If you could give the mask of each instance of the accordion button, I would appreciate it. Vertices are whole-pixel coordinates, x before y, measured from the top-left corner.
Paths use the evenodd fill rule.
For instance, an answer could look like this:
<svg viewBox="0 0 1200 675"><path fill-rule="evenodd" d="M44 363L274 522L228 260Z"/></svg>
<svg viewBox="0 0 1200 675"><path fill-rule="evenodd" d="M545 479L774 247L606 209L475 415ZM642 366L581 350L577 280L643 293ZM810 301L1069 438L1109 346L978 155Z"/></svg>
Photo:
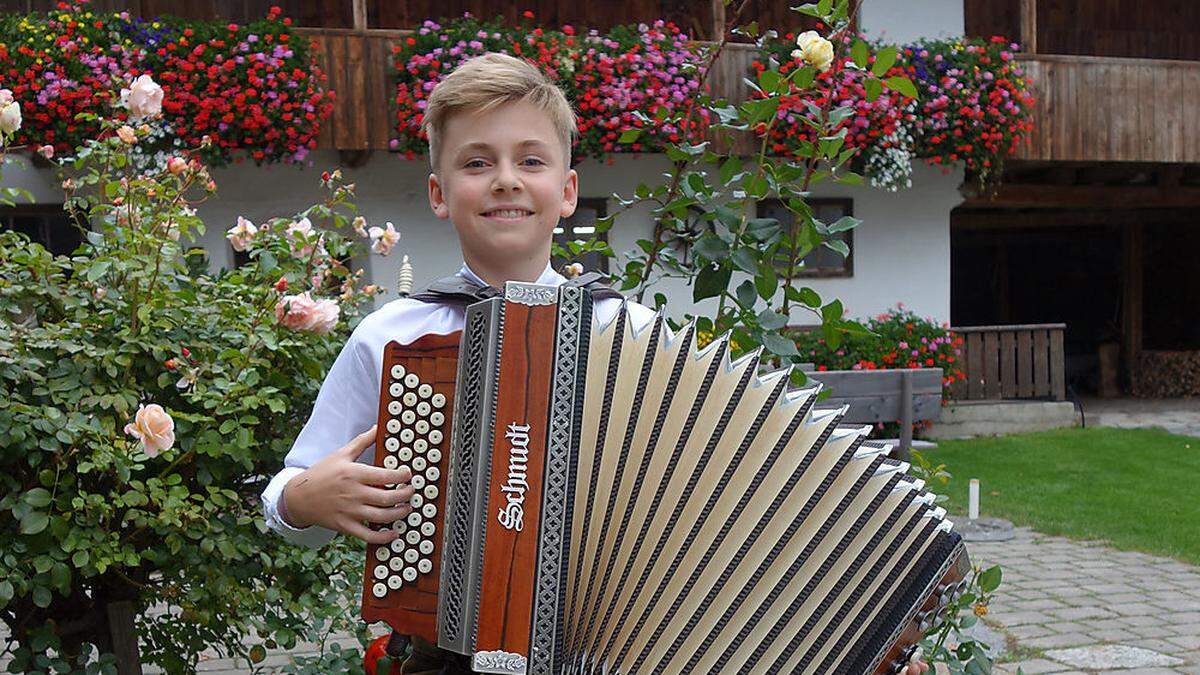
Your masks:
<svg viewBox="0 0 1200 675"><path fill-rule="evenodd" d="M404 519L399 519L393 525L393 529L397 532L402 534L407 531L408 525ZM392 549L396 551L404 550L403 542L400 538L392 541Z"/></svg>
<svg viewBox="0 0 1200 675"><path fill-rule="evenodd" d="M423 471L427 465L427 460L423 457L417 456L412 459L412 468L416 471Z"/></svg>
<svg viewBox="0 0 1200 675"><path fill-rule="evenodd" d="M416 563L420 556L420 554L417 549L407 549L404 554L404 560L409 563Z"/></svg>
<svg viewBox="0 0 1200 675"><path fill-rule="evenodd" d="M426 503L422 508L422 514L426 518L431 519L435 517L437 513L437 509L435 504L431 503Z"/></svg>
<svg viewBox="0 0 1200 675"><path fill-rule="evenodd" d="M383 583L375 583L372 588L372 592L375 598L383 598L387 593L387 586Z"/></svg>
<svg viewBox="0 0 1200 675"><path fill-rule="evenodd" d="M411 479L410 483L413 488L419 490L426 487L426 480L424 476L420 474L414 474Z"/></svg>
<svg viewBox="0 0 1200 675"><path fill-rule="evenodd" d="M401 555L396 555L398 556L393 557L388 561L388 565L391 570L395 572L401 572L405 564L404 559Z"/></svg>
<svg viewBox="0 0 1200 675"><path fill-rule="evenodd" d="M403 407L400 401L392 400L394 401L389 402L387 408L389 414L394 415L398 415L402 413Z"/></svg>
<svg viewBox="0 0 1200 675"><path fill-rule="evenodd" d="M403 587L403 582L402 578L398 575L391 575L387 581L387 585L390 589L395 590L399 590Z"/></svg>
<svg viewBox="0 0 1200 675"><path fill-rule="evenodd" d="M410 443L415 439L415 435L412 429L405 428L400 433L400 439L402 443Z"/></svg>
<svg viewBox="0 0 1200 675"><path fill-rule="evenodd" d="M392 455L386 455L383 460L383 464L384 468L391 469L395 469L398 467L399 463L396 457Z"/></svg>
<svg viewBox="0 0 1200 675"><path fill-rule="evenodd" d="M423 495L418 493L419 494L413 494L410 499L410 503L414 509L420 508L425 502Z"/></svg>
<svg viewBox="0 0 1200 675"><path fill-rule="evenodd" d="M406 393L403 384L399 383L394 383L390 385L389 390L390 395L394 398L399 398Z"/></svg>
<svg viewBox="0 0 1200 675"><path fill-rule="evenodd" d="M425 434L429 432L430 428L429 422L423 419L416 422L415 426L415 430L417 434Z"/></svg>
<svg viewBox="0 0 1200 675"><path fill-rule="evenodd" d="M410 582L415 581L417 576L417 572L416 568L411 567L407 567L403 572L403 577L405 581Z"/></svg>
<svg viewBox="0 0 1200 675"><path fill-rule="evenodd" d="M381 580L386 578L388 574L388 566L380 564L376 566L373 571L374 577ZM413 552L416 553L416 549L408 549Z"/></svg>
<svg viewBox="0 0 1200 675"><path fill-rule="evenodd" d="M399 449L397 455L401 461L407 462L411 460L413 456L412 448L405 446Z"/></svg>
<svg viewBox="0 0 1200 675"><path fill-rule="evenodd" d="M393 437L388 437L390 438L385 439L385 449L390 452L395 452L399 449L400 445L399 440Z"/></svg>
<svg viewBox="0 0 1200 675"><path fill-rule="evenodd" d="M440 409L444 407L446 402L445 396L441 393L437 393L432 396L431 401L434 408Z"/></svg>
<svg viewBox="0 0 1200 675"><path fill-rule="evenodd" d="M405 406L411 407L417 405L417 397L415 393L411 392L406 392L403 396L402 400Z"/></svg>
<svg viewBox="0 0 1200 675"><path fill-rule="evenodd" d="M407 372L404 366L400 364L396 364L392 366L390 372L392 378L398 380L404 378Z"/></svg>
<svg viewBox="0 0 1200 675"><path fill-rule="evenodd" d="M435 534L436 530L435 525L431 522L426 522L421 525L420 533L427 537L431 537Z"/></svg>
<svg viewBox="0 0 1200 675"><path fill-rule="evenodd" d="M405 548L405 542L403 538L397 538L390 543L389 547L394 553L399 554L403 552Z"/></svg>
<svg viewBox="0 0 1200 675"><path fill-rule="evenodd" d="M432 445L436 445L441 443L443 439L443 433L439 430L432 430L429 434L429 441Z"/></svg>
<svg viewBox="0 0 1200 675"><path fill-rule="evenodd" d="M431 407L429 403L425 401L420 401L417 405L416 409L418 414L424 417L430 415L431 411Z"/></svg>
<svg viewBox="0 0 1200 675"><path fill-rule="evenodd" d="M426 456L428 461L431 463L436 463L440 462L442 458L442 454L440 450L436 448L431 448L428 452Z"/></svg>
<svg viewBox="0 0 1200 675"><path fill-rule="evenodd" d="M434 547L434 543L430 540L426 539L421 541L418 548L421 554L428 555L432 553Z"/></svg>
<svg viewBox="0 0 1200 675"><path fill-rule="evenodd" d="M387 421L386 426L388 433L393 434L400 432L401 428L401 424L398 419L392 418Z"/></svg>
<svg viewBox="0 0 1200 675"><path fill-rule="evenodd" d="M407 520L408 524L413 527L416 527L420 525L422 521L421 513L414 511L408 515Z"/></svg>
<svg viewBox="0 0 1200 675"><path fill-rule="evenodd" d="M424 487L424 494L427 499L431 500L436 499L439 493L436 485L428 485ZM416 487L415 482L415 476L414 479L414 487Z"/></svg>
<svg viewBox="0 0 1200 675"><path fill-rule="evenodd" d="M420 397L424 399L427 399L431 397L433 393L433 389L431 385L427 384L421 384L417 390Z"/></svg>
<svg viewBox="0 0 1200 675"><path fill-rule="evenodd" d="M433 412L430 417L430 422L433 427L440 427L444 424L445 420L444 414L440 412Z"/></svg>
<svg viewBox="0 0 1200 675"><path fill-rule="evenodd" d="M400 418L405 425L411 425L417 420L417 415L414 411L410 410L405 410L402 414Z"/></svg>
<svg viewBox="0 0 1200 675"><path fill-rule="evenodd" d="M414 451L420 453L424 453L428 448L428 441L422 438L414 440L413 447Z"/></svg>
<svg viewBox="0 0 1200 675"><path fill-rule="evenodd" d="M425 475L428 481L437 481L440 477L440 469L436 466L429 466L426 471Z"/></svg>
<svg viewBox="0 0 1200 675"><path fill-rule="evenodd" d="M418 562L417 567L418 571L424 574L427 574L432 571L432 562L427 559L422 559Z"/></svg>
<svg viewBox="0 0 1200 675"><path fill-rule="evenodd" d="M386 562L391 556L390 552L388 548L383 546L379 546L375 551L375 558L381 562Z"/></svg>
<svg viewBox="0 0 1200 675"><path fill-rule="evenodd" d="M407 387L412 388L417 387L420 383L418 376L414 373L408 373L404 379L404 383Z"/></svg>
<svg viewBox="0 0 1200 675"><path fill-rule="evenodd" d="M405 536L405 538L409 544L413 545L417 545L421 539L422 532L414 529L408 532Z"/></svg>

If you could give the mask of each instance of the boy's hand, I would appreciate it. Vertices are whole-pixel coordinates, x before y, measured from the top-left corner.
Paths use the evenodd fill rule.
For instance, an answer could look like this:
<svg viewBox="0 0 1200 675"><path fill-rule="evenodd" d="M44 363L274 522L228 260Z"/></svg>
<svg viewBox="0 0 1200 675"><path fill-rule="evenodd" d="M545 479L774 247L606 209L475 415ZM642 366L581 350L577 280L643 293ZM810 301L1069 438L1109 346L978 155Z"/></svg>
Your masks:
<svg viewBox="0 0 1200 675"><path fill-rule="evenodd" d="M388 525L412 512L409 502L415 491L409 484L411 473L408 469L388 469L360 463L356 461L366 447L372 444L377 429L374 425L370 430L358 435L349 443L294 477L287 484L282 493L289 524L298 528L318 525L344 533L374 544L386 544L398 537L398 533L392 529L374 530L364 525L363 521ZM392 490L382 487L390 484L396 485Z"/></svg>

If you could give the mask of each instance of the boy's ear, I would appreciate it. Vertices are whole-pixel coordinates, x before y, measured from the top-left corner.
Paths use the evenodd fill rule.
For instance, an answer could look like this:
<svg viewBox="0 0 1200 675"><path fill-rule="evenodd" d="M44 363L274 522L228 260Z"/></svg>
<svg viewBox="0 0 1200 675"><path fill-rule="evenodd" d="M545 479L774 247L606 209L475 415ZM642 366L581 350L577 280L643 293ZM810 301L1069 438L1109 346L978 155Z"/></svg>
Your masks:
<svg viewBox="0 0 1200 675"><path fill-rule="evenodd" d="M564 186L564 190L562 206L560 210L560 217L566 218L573 215L577 207L578 197L578 179L577 172L573 169L568 171Z"/></svg>
<svg viewBox="0 0 1200 675"><path fill-rule="evenodd" d="M449 217L448 205L446 202L444 191L441 185L438 176L434 173L430 173L428 180L428 195L431 208L435 215L440 219L445 219Z"/></svg>

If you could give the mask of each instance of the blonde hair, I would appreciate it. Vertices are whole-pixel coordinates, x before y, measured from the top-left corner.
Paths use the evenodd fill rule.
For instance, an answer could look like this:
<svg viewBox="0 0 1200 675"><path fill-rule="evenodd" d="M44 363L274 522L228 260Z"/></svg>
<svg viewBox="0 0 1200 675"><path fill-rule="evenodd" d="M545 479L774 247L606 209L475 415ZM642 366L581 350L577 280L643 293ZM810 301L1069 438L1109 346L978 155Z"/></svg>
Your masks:
<svg viewBox="0 0 1200 675"><path fill-rule="evenodd" d="M565 165L570 166L572 141L577 132L575 112L558 86L530 62L507 54L490 52L467 60L435 86L427 102L421 127L428 139L430 165L434 172L438 171L439 144L447 119L453 114L466 111L486 111L509 102L528 101L547 114L550 118L562 145Z"/></svg>

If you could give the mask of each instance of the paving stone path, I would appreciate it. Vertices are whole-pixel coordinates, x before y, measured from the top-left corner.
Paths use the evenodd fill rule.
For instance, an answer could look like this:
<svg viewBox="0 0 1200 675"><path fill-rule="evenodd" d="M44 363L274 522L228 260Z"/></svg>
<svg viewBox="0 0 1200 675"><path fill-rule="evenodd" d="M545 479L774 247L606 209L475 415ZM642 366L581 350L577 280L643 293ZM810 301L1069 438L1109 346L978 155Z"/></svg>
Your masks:
<svg viewBox="0 0 1200 675"><path fill-rule="evenodd" d="M1025 674L1114 672L1143 674L1172 673L1200 674L1200 568L1170 559L1133 552L1116 551L1096 542L1081 542L1042 535L1026 528L1018 528L1014 541L970 544L972 560L981 565L1001 564L1005 577L986 622L1008 637L999 671L1015 674L1019 667Z"/></svg>

